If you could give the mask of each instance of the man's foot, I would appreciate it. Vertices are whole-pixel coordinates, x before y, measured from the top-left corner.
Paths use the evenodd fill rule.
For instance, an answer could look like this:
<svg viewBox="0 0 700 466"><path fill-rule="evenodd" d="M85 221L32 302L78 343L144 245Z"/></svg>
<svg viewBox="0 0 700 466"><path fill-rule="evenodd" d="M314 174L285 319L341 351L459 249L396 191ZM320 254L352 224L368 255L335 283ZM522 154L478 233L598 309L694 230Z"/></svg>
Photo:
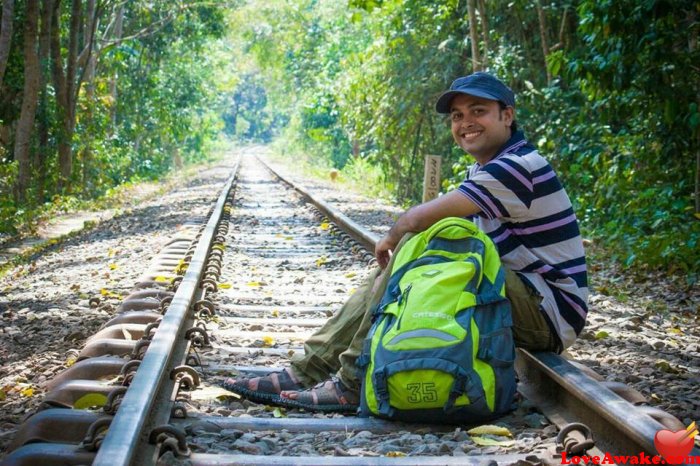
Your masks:
<svg viewBox="0 0 700 466"><path fill-rule="evenodd" d="M352 413L356 412L359 406L359 393L356 391L347 387L337 378L333 378L317 384L314 388L303 390L285 390L280 393L280 399L278 403L285 407L294 408L301 408L311 411L334 412L341 412Z"/></svg>
<svg viewBox="0 0 700 466"><path fill-rule="evenodd" d="M304 387L298 379L291 368L287 368L278 372L273 372L261 377L247 378L243 377L226 379L221 385L225 389L242 396L252 401L265 404L271 403L275 404L279 404L280 398L280 392L287 390L304 390Z"/></svg>

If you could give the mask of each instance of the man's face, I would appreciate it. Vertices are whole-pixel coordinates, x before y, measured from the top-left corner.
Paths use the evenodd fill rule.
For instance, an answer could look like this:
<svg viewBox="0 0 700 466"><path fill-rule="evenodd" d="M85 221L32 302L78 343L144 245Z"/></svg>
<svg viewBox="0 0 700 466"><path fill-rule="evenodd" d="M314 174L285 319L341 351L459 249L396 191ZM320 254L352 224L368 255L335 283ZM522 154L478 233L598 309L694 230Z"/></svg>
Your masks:
<svg viewBox="0 0 700 466"><path fill-rule="evenodd" d="M514 109L510 107L502 109L497 101L482 98L468 95L460 94L453 98L450 112L452 134L457 144L465 151L472 155L482 165L487 162L496 155L496 151L506 143L511 135L510 127L514 116Z"/></svg>

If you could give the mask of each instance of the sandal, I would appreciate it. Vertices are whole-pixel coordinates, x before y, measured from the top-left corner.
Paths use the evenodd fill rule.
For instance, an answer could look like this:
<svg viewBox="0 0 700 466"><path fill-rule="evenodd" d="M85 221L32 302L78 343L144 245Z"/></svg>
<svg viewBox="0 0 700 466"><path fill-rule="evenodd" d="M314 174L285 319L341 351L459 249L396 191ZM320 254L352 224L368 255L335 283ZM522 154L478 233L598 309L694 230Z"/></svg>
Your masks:
<svg viewBox="0 0 700 466"><path fill-rule="evenodd" d="M281 371L276 372L272 372L262 377L227 379L220 384L224 389L240 395L251 401L266 404L271 403L278 404L280 397L280 392L285 391L304 390L304 387L294 374L291 369L286 368Z"/></svg>
<svg viewBox="0 0 700 466"><path fill-rule="evenodd" d="M339 379L335 377L318 384L311 389L301 390L287 390L280 393L280 400L277 402L282 406L290 408L299 408L311 411L355 413L359 406L359 393L345 386Z"/></svg>

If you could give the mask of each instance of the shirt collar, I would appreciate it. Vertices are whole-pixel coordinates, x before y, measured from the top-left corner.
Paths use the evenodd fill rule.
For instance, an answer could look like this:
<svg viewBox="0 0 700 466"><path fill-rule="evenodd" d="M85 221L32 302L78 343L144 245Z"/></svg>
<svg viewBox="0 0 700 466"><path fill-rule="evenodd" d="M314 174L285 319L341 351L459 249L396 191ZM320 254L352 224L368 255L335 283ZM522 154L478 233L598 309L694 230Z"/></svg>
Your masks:
<svg viewBox="0 0 700 466"><path fill-rule="evenodd" d="M487 164L492 161L508 153L512 153L524 146L528 144L528 141L526 140L522 131L519 130L512 134L508 141L499 149L494 157L487 162ZM480 166L477 161L476 165Z"/></svg>

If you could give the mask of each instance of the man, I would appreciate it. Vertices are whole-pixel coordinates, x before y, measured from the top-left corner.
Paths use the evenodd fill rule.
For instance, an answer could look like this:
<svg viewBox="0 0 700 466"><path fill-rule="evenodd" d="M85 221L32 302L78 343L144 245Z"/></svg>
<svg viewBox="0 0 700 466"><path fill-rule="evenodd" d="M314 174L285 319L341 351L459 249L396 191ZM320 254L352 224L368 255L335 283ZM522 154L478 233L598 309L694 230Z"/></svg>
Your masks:
<svg viewBox="0 0 700 466"><path fill-rule="evenodd" d="M367 281L329 321L305 343L305 354L293 357L291 367L263 377L228 379L223 386L254 401L321 411L353 411L358 407L360 383L356 362L371 324L372 311L381 298L390 274L392 255L411 234L422 231L445 217L469 217L496 243L506 275L506 292L513 314L513 335L516 346L532 350L560 352L573 343L585 324L588 292L585 256L577 221L569 199L550 166L517 129L515 118L515 97L511 89L490 74L480 72L455 80L436 102L438 113L449 114L452 134L457 144L477 160L459 188L433 200L411 208L398 219L387 235L376 244L375 254L381 269L372 273Z"/></svg>

